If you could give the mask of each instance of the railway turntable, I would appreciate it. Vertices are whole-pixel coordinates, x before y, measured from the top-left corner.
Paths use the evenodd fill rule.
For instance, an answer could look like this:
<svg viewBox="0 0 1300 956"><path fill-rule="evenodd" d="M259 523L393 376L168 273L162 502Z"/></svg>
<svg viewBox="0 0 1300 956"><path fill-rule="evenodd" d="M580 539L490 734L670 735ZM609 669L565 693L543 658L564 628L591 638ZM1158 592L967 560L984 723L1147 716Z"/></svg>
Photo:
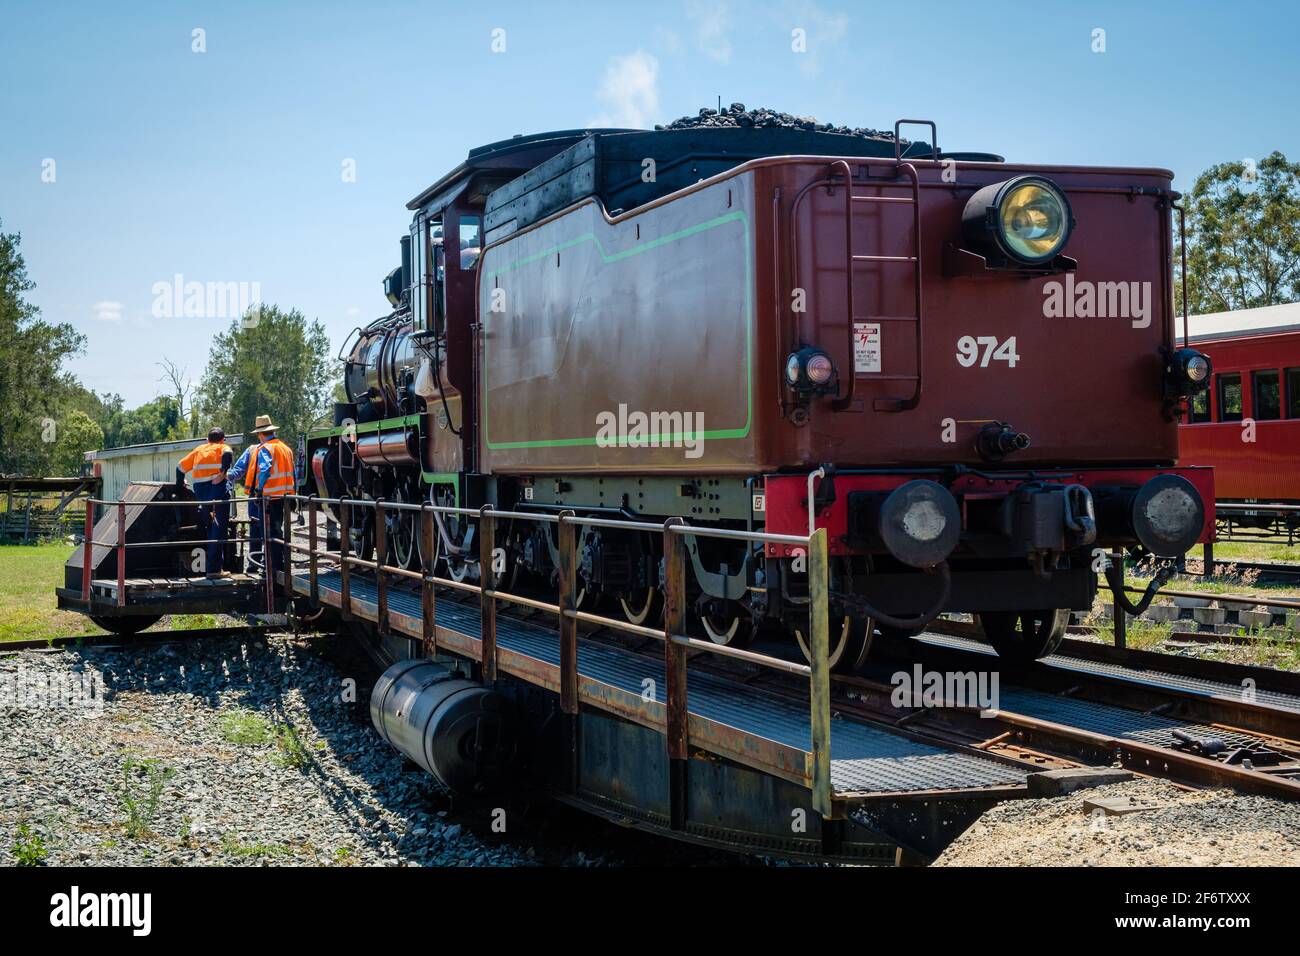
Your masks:
<svg viewBox="0 0 1300 956"><path fill-rule="evenodd" d="M196 502L188 491L164 482L131 482L119 501L89 501L83 542L66 561L64 586L56 589L57 607L85 614L103 629L119 634L134 634L149 627L168 614L217 614L268 613L265 587L259 577L239 572L218 580L205 577L201 561L205 539L196 521ZM244 539L235 538L227 542L227 565L242 568ZM95 505L104 507L100 519L94 522Z"/></svg>
<svg viewBox="0 0 1300 956"><path fill-rule="evenodd" d="M420 594L394 587L387 595L386 613L391 632L383 644L386 656L411 655L390 668L375 689L370 710L390 742L447 782L489 787L526 744L531 760L543 760L545 784L561 800L619 821L703 843L782 854L893 864L901 852L935 853L994 802L1026 794L1027 769L1006 760L936 745L849 719L832 719L828 817L822 818L808 785L814 761L809 700L758 693L733 677L691 674L686 742L691 756L676 768L663 742L667 705L664 658L595 640L582 640L576 654L576 706L568 717L561 699L565 665L558 629L536 621L502 617L496 621L494 654L498 681L491 692L475 681L485 652L479 607L451 600L436 601L435 658L422 658L425 631ZM495 696L475 704L473 728L412 703L418 692L445 683L459 684L455 691ZM378 622L381 602L374 581L357 575L348 583L350 614L361 621ZM322 605L340 607L344 587L337 570L318 575L315 590ZM847 817L866 806L884 829L873 833ZM435 732L448 725L464 731L457 748L438 740ZM311 593L310 574L297 573L291 587L302 597ZM484 711L495 726L490 749L483 746ZM916 819L932 821L917 830Z"/></svg>

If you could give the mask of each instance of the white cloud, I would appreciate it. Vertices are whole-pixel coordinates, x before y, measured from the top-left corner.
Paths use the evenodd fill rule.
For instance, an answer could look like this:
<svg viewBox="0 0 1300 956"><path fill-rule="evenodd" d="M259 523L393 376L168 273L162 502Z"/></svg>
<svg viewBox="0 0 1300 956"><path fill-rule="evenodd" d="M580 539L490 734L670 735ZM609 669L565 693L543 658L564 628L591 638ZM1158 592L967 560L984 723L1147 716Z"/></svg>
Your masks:
<svg viewBox="0 0 1300 956"><path fill-rule="evenodd" d="M103 321L116 323L121 321L124 307L123 303L112 301L101 301L92 306L98 320Z"/></svg>
<svg viewBox="0 0 1300 956"><path fill-rule="evenodd" d="M610 57L598 94L604 112L589 124L595 126L646 127L652 125L659 113L658 81L659 63L654 56L640 49L631 54Z"/></svg>
<svg viewBox="0 0 1300 956"><path fill-rule="evenodd" d="M730 63L732 48L728 32L731 25L728 0L687 0L686 9L687 18L695 24L696 32L695 42L699 50L711 59L721 63Z"/></svg>

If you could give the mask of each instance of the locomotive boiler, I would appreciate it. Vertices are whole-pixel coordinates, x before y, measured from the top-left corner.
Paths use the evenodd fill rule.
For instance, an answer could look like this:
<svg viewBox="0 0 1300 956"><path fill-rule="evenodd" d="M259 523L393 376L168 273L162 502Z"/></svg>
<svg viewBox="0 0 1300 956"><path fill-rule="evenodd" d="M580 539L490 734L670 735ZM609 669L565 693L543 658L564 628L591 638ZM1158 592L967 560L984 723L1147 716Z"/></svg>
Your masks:
<svg viewBox="0 0 1300 956"><path fill-rule="evenodd" d="M1178 421L1210 375L1207 358L1176 340L1171 267L1175 194L1168 170L1012 164L991 153L948 153L931 143L906 143L899 134L850 135L813 128L581 129L517 137L482 147L407 204L413 216L399 265L384 281L391 312L355 332L342 351L346 400L336 405L334 425L306 436L314 493L628 519L799 534L826 527L832 556L832 663L842 671L862 664L875 633L915 634L942 612L972 612L1001 656L1025 659L1049 653L1063 636L1070 611L1090 608L1114 549L1176 557L1211 532L1214 500L1208 469L1178 468ZM723 644L769 639L802 648L809 589L798 548L689 538L690 630ZM658 621L663 570L658 535L588 526L579 531L579 603L617 608L634 624ZM478 577L474 520L439 515L433 554L423 553L412 512L385 511L392 558L402 567L438 567L459 581ZM559 560L553 525L517 521L496 532L510 588L553 588ZM372 547L371 509L354 509L347 535L360 554Z"/></svg>

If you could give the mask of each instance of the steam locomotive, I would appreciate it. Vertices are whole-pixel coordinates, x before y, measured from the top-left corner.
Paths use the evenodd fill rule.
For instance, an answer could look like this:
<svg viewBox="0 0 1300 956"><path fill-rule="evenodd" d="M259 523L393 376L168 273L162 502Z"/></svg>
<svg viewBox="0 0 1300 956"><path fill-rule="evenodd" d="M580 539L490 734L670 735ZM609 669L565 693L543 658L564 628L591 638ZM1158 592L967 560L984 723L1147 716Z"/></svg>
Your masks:
<svg viewBox="0 0 1300 956"><path fill-rule="evenodd" d="M1177 556L1211 533L1214 498L1209 469L1178 468L1178 422L1211 375L1207 357L1175 340L1171 261L1174 193L1169 170L1014 165L993 154L946 152L930 141L799 128L585 129L520 136L483 146L413 199L399 265L383 281L390 312L352 333L341 352L347 401L336 405L333 426L306 435L306 491L322 495L661 521L796 534L829 529L833 667L847 671L863 663L874 633L915 634L943 611L973 612L1000 655L1027 660L1053 651L1072 610L1090 608L1111 549ZM690 629L721 644L773 638L803 648L809 589L799 548L700 538L689 542ZM654 625L661 611L660 536L584 526L579 535L579 599ZM386 510L390 561L475 581L479 557L473 521L439 514L434 554L423 553L414 512ZM559 558L552 524L516 521L503 533L506 589L551 586ZM373 509L354 508L347 535L361 557L374 546Z"/></svg>

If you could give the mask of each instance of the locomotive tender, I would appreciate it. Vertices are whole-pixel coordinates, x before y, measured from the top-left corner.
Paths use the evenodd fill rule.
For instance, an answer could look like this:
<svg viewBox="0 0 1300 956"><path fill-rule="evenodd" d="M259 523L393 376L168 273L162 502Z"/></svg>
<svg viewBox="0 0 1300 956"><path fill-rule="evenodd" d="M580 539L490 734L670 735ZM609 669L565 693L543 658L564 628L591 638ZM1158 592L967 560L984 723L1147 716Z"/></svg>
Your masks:
<svg viewBox="0 0 1300 956"><path fill-rule="evenodd" d="M1027 659L1051 652L1064 633L1070 610L1092 606L1105 549L1129 548L1174 557L1211 533L1214 497L1208 469L1178 468L1178 420L1209 377L1208 360L1176 342L1172 286L1172 175L1168 170L1014 165L992 154L944 153L935 145L903 142L896 124L892 139L798 129L575 130L522 136L481 147L408 204L414 219L384 289L393 311L355 332L343 348L347 402L336 405L334 425L305 437L310 494L664 521L797 534L825 526L832 556L832 664L846 670L863 662L875 630L913 634L943 611L974 612L1000 655ZM775 635L802 647L809 595L801 553L787 546L689 538L692 629L722 644ZM617 607L634 623L657 623L662 575L659 535L586 527L579 532L579 601ZM386 510L389 558L405 568L436 565L457 580L478 578L474 522L438 514L435 554L423 554L414 511ZM558 560L554 529L542 522L517 522L497 531L507 588L553 582ZM373 544L372 509L352 508L351 547L363 558Z"/></svg>

